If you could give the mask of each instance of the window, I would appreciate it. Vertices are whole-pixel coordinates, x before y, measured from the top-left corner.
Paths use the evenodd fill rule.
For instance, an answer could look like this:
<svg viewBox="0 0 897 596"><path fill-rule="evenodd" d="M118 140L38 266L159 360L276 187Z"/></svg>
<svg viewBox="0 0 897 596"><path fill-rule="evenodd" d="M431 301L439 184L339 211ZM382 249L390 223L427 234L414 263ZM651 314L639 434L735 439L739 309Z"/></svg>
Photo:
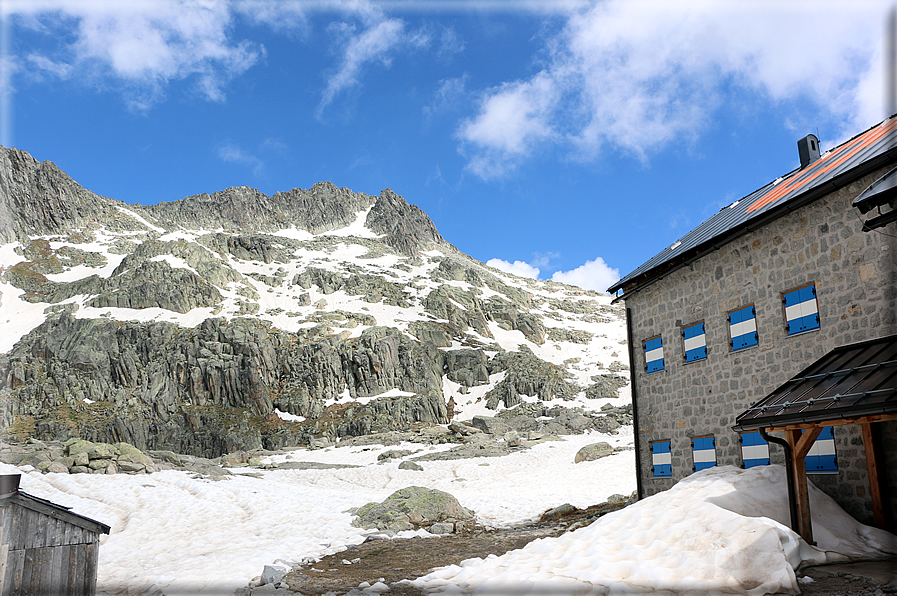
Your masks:
<svg viewBox="0 0 897 596"><path fill-rule="evenodd" d="M757 431L741 433L740 437L743 465L744 469L762 465L769 465L770 461L768 444Z"/></svg>
<svg viewBox="0 0 897 596"><path fill-rule="evenodd" d="M654 477L672 477L671 466L671 444L669 440L657 441L651 443Z"/></svg>
<svg viewBox="0 0 897 596"><path fill-rule="evenodd" d="M820 328L820 321L818 313L815 285L810 285L783 294L786 321L788 334L791 335Z"/></svg>
<svg viewBox="0 0 897 596"><path fill-rule="evenodd" d="M684 343L685 362L688 363L707 358L707 352L704 325L703 321L689 326L682 329Z"/></svg>
<svg viewBox="0 0 897 596"><path fill-rule="evenodd" d="M716 466L715 441L715 437L710 436L698 437L692 439L692 445L694 465L695 472L708 468Z"/></svg>
<svg viewBox="0 0 897 596"><path fill-rule="evenodd" d="M835 473L838 471L836 451L832 427L824 427L805 458L806 473Z"/></svg>
<svg viewBox="0 0 897 596"><path fill-rule="evenodd" d="M755 306L751 305L731 312L728 315L730 331L730 341L731 349L734 351L754 346L758 344L758 336L756 322Z"/></svg>
<svg viewBox="0 0 897 596"><path fill-rule="evenodd" d="M662 341L662 337L658 336L644 342L646 365L646 369L648 373L664 370L664 359Z"/></svg>

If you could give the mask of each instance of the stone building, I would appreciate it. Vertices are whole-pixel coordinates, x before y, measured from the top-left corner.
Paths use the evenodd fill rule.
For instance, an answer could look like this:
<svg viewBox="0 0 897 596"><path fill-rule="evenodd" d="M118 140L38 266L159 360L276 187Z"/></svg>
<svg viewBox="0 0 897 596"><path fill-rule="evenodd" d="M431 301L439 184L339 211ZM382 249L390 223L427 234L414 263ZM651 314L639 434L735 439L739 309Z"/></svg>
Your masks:
<svg viewBox="0 0 897 596"><path fill-rule="evenodd" d="M782 448L768 444L759 432L735 433L736 417L832 350L847 345L897 334L897 224L893 223L894 193L880 195L868 220L854 204L857 197L897 165L897 118L890 118L823 154L813 134L797 142L802 166L728 206L608 289L626 303L636 429L637 468L640 496L661 492L696 470L715 465L750 466L785 462ZM874 522L861 425L839 424L823 428L806 460L808 478L861 522ZM894 412L872 424L883 447L885 505L893 516L897 506L897 416ZM897 398L891 397L890 406L897 412Z"/></svg>

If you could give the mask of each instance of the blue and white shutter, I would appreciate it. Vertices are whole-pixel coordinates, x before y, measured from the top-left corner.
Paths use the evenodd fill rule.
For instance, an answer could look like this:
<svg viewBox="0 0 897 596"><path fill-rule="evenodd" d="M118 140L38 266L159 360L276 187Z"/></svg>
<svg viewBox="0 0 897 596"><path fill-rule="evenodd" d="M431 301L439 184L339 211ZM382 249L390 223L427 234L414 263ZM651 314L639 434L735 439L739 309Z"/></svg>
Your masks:
<svg viewBox="0 0 897 596"><path fill-rule="evenodd" d="M805 458L805 465L807 473L817 473L836 472L838 471L836 450L832 427L824 427Z"/></svg>
<svg viewBox="0 0 897 596"><path fill-rule="evenodd" d="M755 307L752 305L729 313L729 320L731 343L731 347L733 351L753 346L758 344L758 338Z"/></svg>
<svg viewBox="0 0 897 596"><path fill-rule="evenodd" d="M706 338L705 334L704 323L700 322L683 329L685 361L688 363L707 358Z"/></svg>
<svg viewBox="0 0 897 596"><path fill-rule="evenodd" d="M751 432L745 432L740 435L741 441L742 458L745 469L762 465L769 465L770 461L768 444L756 430Z"/></svg>
<svg viewBox="0 0 897 596"><path fill-rule="evenodd" d="M666 441L656 441L651 443L653 466L653 472L655 477L671 477L671 444L669 440Z"/></svg>
<svg viewBox="0 0 897 596"><path fill-rule="evenodd" d="M664 369L664 357L663 350L662 339L659 335L658 337L648 340L644 342L646 363L646 369L648 373L659 371Z"/></svg>
<svg viewBox="0 0 897 596"><path fill-rule="evenodd" d="M716 466L715 437L709 436L707 437L701 437L692 439L693 458L695 471L699 471L708 468Z"/></svg>
<svg viewBox="0 0 897 596"><path fill-rule="evenodd" d="M789 335L820 328L816 295L815 284L783 294L783 299L785 306L785 316Z"/></svg>

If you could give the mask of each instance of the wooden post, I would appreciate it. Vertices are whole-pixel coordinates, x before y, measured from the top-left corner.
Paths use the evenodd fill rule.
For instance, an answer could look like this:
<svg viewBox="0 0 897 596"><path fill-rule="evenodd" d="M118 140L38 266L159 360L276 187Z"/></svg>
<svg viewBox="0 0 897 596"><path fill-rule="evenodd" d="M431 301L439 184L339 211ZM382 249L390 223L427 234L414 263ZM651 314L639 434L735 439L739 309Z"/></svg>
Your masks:
<svg viewBox="0 0 897 596"><path fill-rule="evenodd" d="M893 530L887 484L884 474L883 452L878 424L861 423L868 478L870 487L870 496L872 501L874 525L879 528L889 531Z"/></svg>
<svg viewBox="0 0 897 596"><path fill-rule="evenodd" d="M792 467L798 513L798 532L807 543L813 545L812 524L809 502L809 495L805 464L805 457L816 439L821 432L822 426L811 429L807 429L802 435L800 429L790 429L785 432L785 437L792 449L792 459L790 463Z"/></svg>

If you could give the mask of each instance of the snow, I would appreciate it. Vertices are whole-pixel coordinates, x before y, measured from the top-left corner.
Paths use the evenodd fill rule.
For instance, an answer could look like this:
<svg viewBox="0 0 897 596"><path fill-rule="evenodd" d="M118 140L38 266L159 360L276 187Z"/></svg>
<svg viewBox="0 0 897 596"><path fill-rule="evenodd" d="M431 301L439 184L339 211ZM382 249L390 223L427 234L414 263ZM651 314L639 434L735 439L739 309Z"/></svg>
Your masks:
<svg viewBox="0 0 897 596"><path fill-rule="evenodd" d="M161 233L165 233L167 231L165 229L152 224L142 217L134 212L121 206L117 206L118 210L126 215L131 217L139 222L146 227L153 230Z"/></svg>
<svg viewBox="0 0 897 596"><path fill-rule="evenodd" d="M728 466L707 469L682 480L672 488L605 517L589 526L556 538L542 539L499 557L477 558L439 569L410 583L421 589L462 594L508 592L523 594L547 593L548 589L580 594L695 593L719 593L761 595L769 593L800 593L795 572L801 565L829 563L857 558L884 558L897 554L897 536L859 524L838 507L831 498L812 486L810 498L816 547L810 546L784 524L788 518L784 468L777 466L764 466L743 470Z"/></svg>
<svg viewBox="0 0 897 596"><path fill-rule="evenodd" d="M365 223L368 215L373 206L372 206L358 213L355 221L347 226L339 229L323 232L322 236L326 235L342 237L347 237L351 236L365 238L377 238L382 237L366 227Z"/></svg>
<svg viewBox="0 0 897 596"><path fill-rule="evenodd" d="M46 318L44 310L49 305L42 303L35 304L19 299L25 292L7 283L0 283L0 353L4 353L10 350L17 342L34 328L43 323Z"/></svg>
<svg viewBox="0 0 897 596"><path fill-rule="evenodd" d="M566 502L581 508L604 501L612 494L628 495L635 488L633 450L625 450L597 461L572 463L580 447L602 440L624 449L632 444L632 427L624 427L618 435L586 434L547 441L503 457L421 462L424 471L399 470L400 458L384 463L376 458L386 450L413 450L407 459L452 448L454 444L426 445L406 442L396 446L340 446L314 450L299 449L265 458L262 463L301 461L357 465L352 468L313 470L238 468L223 480L213 481L180 471L163 471L148 475L41 474L32 468L0 464L0 473L24 472L20 488L111 526L110 536L103 536L99 553L98 594L231 594L275 560L294 561L337 553L377 532L352 527L350 510L412 485L439 489L454 495L462 505L475 511L480 524L499 528L533 520L546 510ZM819 490L810 488L816 548L809 546L783 524L788 515L783 469L774 465L743 470L731 467L711 468L686 478L670 489L557 538L540 540L502 556L468 560L410 581L422 589L466 593L575 593L716 592L757 595L770 592L797 593L795 571L799 566L897 554L897 537L857 523ZM430 536L421 531L405 533L401 537Z"/></svg>
<svg viewBox="0 0 897 596"><path fill-rule="evenodd" d="M307 419L303 416L296 415L285 412L280 411L279 409L275 408L274 412L276 416L282 420L294 422L303 422Z"/></svg>
<svg viewBox="0 0 897 596"><path fill-rule="evenodd" d="M273 235L296 240L305 241L312 239L314 235L306 230L300 230L294 224L290 228L286 228L273 232Z"/></svg>
<svg viewBox="0 0 897 596"><path fill-rule="evenodd" d="M397 469L400 459L380 464L376 456L387 450L406 449L419 450L418 455L450 449L453 443L435 446L407 443L396 446L341 447L310 451L298 449L265 461L312 461L361 465L357 468L314 470L274 470L235 468L236 474L215 482L192 477L187 472L163 471L148 475L41 474L35 470L22 474L21 490L71 508L76 512L111 526L111 535L101 538L97 594L113 594L127 586L129 594L172 593L230 594L279 558L293 561L335 553L352 544L360 543L369 532L353 527L348 509L384 499L400 488L414 485L440 489L455 495L464 506L475 510L482 523L498 526L524 522L565 501L581 507L601 501L612 493L629 493L635 488L631 450L594 462L572 463L575 452L583 445L605 439L622 445L632 441L631 433L616 436L586 435L540 444L528 450L503 457L421 462L424 472ZM32 469L0 464L0 473L14 473ZM246 472L261 474L262 479L240 474Z"/></svg>

